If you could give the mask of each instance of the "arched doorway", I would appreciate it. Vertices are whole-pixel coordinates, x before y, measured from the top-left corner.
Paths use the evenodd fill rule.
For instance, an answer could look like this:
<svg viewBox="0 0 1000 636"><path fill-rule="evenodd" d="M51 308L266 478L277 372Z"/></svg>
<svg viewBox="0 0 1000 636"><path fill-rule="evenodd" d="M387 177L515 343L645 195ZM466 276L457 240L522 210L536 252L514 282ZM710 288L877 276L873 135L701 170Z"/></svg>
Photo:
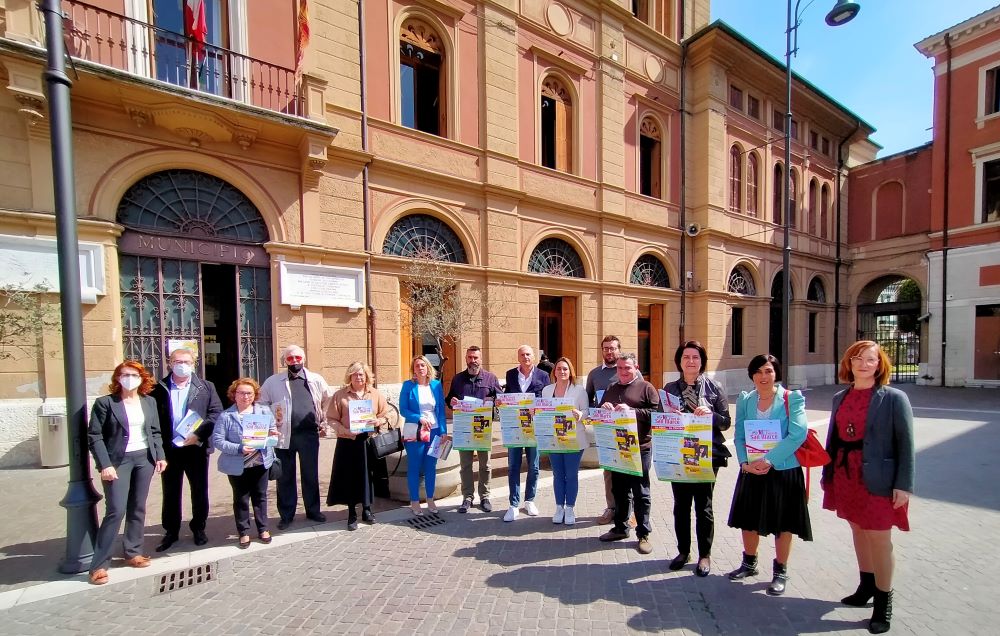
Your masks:
<svg viewBox="0 0 1000 636"><path fill-rule="evenodd" d="M269 259L262 245L269 239L266 224L253 203L238 189L217 177L196 171L176 169L155 173L138 181L125 193L118 207L117 221L126 228L118 242L124 357L139 360L159 377L166 373L165 361L170 351L184 344L198 350L199 372L223 392L232 380L245 375L261 380L273 373Z"/></svg>
<svg viewBox="0 0 1000 636"><path fill-rule="evenodd" d="M552 362L563 356L574 358L577 354L577 297L568 295L549 295L539 294L539 358L543 351ZM530 256L528 264L528 272L560 277L585 278L586 274L582 259L572 245L563 239L555 238L545 238L535 247Z"/></svg>
<svg viewBox="0 0 1000 636"><path fill-rule="evenodd" d="M919 318L922 301L922 295L918 286L913 280L899 276L883 276L866 285L859 296L857 308L857 339L877 341L893 363L892 382L916 382L920 359L920 335Z"/></svg>
<svg viewBox="0 0 1000 636"><path fill-rule="evenodd" d="M773 279L770 292L771 298L769 310L769 323L768 352L780 359L782 355L782 333L783 329L782 312L782 302L784 291L784 273L779 271ZM788 369L789 362L779 359L784 368Z"/></svg>

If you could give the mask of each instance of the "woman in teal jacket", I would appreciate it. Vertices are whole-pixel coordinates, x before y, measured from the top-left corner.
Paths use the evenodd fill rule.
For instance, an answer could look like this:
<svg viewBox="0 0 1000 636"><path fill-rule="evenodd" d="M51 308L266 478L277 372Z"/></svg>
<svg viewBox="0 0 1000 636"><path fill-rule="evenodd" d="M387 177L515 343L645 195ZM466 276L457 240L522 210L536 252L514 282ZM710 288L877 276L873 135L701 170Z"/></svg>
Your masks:
<svg viewBox="0 0 1000 636"><path fill-rule="evenodd" d="M411 362L412 379L405 381L401 389L399 401L399 411L407 424L416 424L415 431L409 438L403 437L408 461L407 477L411 509L415 515L423 515L420 503L420 474L424 474L427 507L430 512L437 513L434 497L437 458L427 454L435 437L447 435L447 426L444 395L441 382L436 379L436 371L425 356L417 355ZM414 428L404 426L404 432Z"/></svg>
<svg viewBox="0 0 1000 636"><path fill-rule="evenodd" d="M738 581L758 574L757 553L760 537L774 534L776 556L773 563L773 579L766 592L774 597L784 594L787 583L787 564L794 534L807 541L813 540L806 499L803 473L794 453L805 441L808 427L802 394L798 391L788 391L778 384L781 379L781 368L776 358L770 354L755 356L748 366L748 374L755 384L755 391L741 393L737 402L735 436L735 447L741 468L734 494L728 526L741 529L744 549L741 566L728 574L731 580ZM753 461L748 458L745 422L749 420L777 420L780 425L780 441L762 457Z"/></svg>

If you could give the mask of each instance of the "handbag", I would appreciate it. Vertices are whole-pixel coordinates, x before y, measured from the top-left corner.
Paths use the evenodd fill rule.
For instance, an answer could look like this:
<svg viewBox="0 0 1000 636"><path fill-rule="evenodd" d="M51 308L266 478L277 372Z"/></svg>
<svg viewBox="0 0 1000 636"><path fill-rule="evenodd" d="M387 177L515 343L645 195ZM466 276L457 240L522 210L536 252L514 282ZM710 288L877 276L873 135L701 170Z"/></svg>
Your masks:
<svg viewBox="0 0 1000 636"><path fill-rule="evenodd" d="M390 428L389 430L369 437L369 443L371 446L374 454L377 459L383 459L395 453L403 451L404 447L400 429L396 428Z"/></svg>
<svg viewBox="0 0 1000 636"><path fill-rule="evenodd" d="M272 463L268 470L268 481L275 481L280 479L282 475L282 466L281 462L279 458L275 456L273 459Z"/></svg>
<svg viewBox="0 0 1000 636"><path fill-rule="evenodd" d="M807 435L805 440L802 444L795 452L795 456L801 466L806 468L817 467L821 467L831 462L831 458L819 440L815 430L811 428L807 430ZM790 420L790 413L788 399L788 392L786 391L784 397L786 414Z"/></svg>

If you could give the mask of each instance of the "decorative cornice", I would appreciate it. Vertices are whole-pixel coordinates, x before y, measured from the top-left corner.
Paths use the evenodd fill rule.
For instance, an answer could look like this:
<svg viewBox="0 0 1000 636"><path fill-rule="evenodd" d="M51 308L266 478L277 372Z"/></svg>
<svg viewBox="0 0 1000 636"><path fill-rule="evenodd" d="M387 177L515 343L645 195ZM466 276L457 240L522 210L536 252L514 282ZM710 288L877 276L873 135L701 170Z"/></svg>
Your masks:
<svg viewBox="0 0 1000 636"><path fill-rule="evenodd" d="M123 100L124 110L137 127L156 126L164 129L198 147L205 143L235 143L245 150L249 149L256 140L259 130L235 124L216 114L194 106L179 103L147 104Z"/></svg>

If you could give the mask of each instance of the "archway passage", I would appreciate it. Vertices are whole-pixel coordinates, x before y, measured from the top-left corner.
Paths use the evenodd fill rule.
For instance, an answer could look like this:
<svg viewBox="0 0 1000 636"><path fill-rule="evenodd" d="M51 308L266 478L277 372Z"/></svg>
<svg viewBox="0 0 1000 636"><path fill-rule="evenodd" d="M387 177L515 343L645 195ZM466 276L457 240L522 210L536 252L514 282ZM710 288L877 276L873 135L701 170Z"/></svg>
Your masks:
<svg viewBox="0 0 1000 636"><path fill-rule="evenodd" d="M273 370L269 259L262 245L269 239L266 224L254 204L238 189L217 177L195 171L178 169L159 172L141 179L126 192L118 206L117 221L126 228L119 240L119 268L124 356L141 361L157 376L166 375L165 361L171 350L183 346L197 349L199 372L223 391L236 377L266 378Z"/></svg>
<svg viewBox="0 0 1000 636"><path fill-rule="evenodd" d="M920 328L919 319L922 297L919 287L913 280L899 276L883 276L867 284L859 296L857 308L857 339L876 341L889 357L893 365L891 382L915 382L918 376L920 357Z"/></svg>
<svg viewBox="0 0 1000 636"><path fill-rule="evenodd" d="M778 358L784 368L788 368L788 362L780 359L782 355L782 335L784 328L782 310L782 301L784 293L784 273L779 271L772 281L770 293L771 297L769 312L768 352Z"/></svg>

